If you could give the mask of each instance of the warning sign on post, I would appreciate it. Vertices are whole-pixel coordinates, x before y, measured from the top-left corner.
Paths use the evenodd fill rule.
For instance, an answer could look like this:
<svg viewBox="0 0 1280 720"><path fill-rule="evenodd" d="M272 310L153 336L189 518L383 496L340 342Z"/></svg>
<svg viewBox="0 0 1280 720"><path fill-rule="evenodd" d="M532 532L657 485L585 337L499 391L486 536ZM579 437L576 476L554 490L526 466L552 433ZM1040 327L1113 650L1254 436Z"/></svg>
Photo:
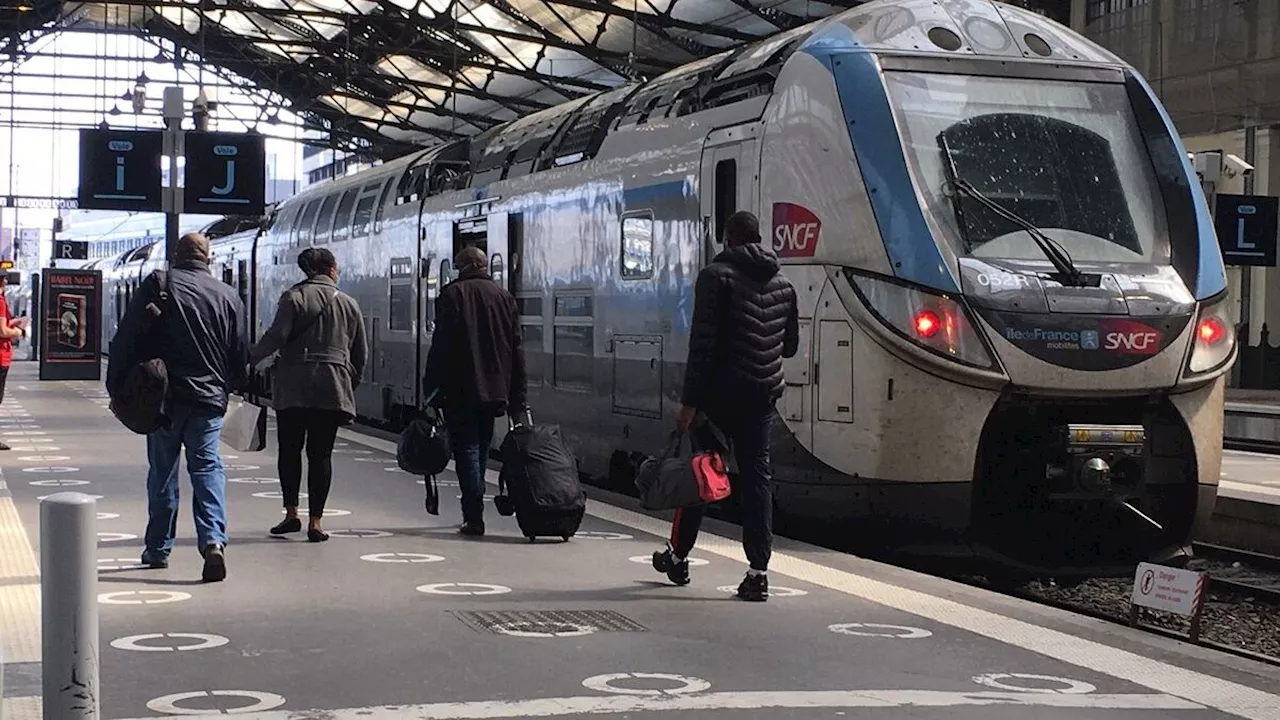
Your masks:
<svg viewBox="0 0 1280 720"><path fill-rule="evenodd" d="M1131 602L1136 605L1189 617L1198 615L1207 581L1207 573L1184 570L1146 563L1140 563L1136 572Z"/></svg>

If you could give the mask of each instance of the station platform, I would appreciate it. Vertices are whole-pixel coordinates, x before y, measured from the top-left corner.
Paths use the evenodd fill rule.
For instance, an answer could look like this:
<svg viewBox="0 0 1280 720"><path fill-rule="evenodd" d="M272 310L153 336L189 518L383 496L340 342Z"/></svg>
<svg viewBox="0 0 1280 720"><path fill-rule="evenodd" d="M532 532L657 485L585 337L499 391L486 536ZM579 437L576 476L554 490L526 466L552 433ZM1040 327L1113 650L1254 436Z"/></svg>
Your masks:
<svg viewBox="0 0 1280 720"><path fill-rule="evenodd" d="M486 537L459 537L456 480L442 476L441 516L425 514L420 480L397 469L387 441L344 430L335 454L335 481L325 524L333 539L321 544L267 535L282 513L273 452L227 453L229 527L228 578L202 585L189 508L180 519L178 544L165 571L138 568L146 512L144 439L117 425L96 382L38 382L33 364L15 363L0 414L0 435L15 448L0 456L6 490L0 490L0 626L5 662L5 720L39 718L38 504L40 496L69 489L98 496L101 716L113 720L175 716L269 720L356 720L498 718L967 718L1280 720L1280 668L785 539L776 542L769 603L743 603L731 595L745 568L736 528L708 519L694 559L692 585L675 588L648 566L668 529L667 519L639 512L632 500L589 488L588 517L574 540L529 542L488 504ZM181 483L185 509L191 490L184 469Z"/></svg>

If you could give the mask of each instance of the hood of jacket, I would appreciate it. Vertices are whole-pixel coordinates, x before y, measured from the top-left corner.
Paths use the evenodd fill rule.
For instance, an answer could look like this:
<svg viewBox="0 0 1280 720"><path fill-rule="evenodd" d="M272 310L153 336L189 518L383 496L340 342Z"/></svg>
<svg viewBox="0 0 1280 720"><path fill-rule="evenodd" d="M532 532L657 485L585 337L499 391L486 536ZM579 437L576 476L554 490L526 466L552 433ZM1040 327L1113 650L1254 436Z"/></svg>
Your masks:
<svg viewBox="0 0 1280 720"><path fill-rule="evenodd" d="M722 262L733 265L749 277L760 282L768 280L778 273L780 269L780 264L774 251L760 243L747 243L726 248L716 255L715 262Z"/></svg>

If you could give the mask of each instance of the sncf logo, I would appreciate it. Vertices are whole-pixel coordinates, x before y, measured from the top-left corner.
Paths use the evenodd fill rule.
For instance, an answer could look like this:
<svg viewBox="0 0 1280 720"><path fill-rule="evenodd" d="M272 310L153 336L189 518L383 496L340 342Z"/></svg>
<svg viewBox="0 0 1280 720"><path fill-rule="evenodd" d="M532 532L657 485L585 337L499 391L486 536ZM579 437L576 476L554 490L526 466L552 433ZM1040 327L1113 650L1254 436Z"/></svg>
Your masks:
<svg viewBox="0 0 1280 720"><path fill-rule="evenodd" d="M1122 354L1145 355L1153 355L1161 349L1161 334L1158 330L1142 323L1128 320L1110 320L1102 322L1102 346L1104 350Z"/></svg>
<svg viewBox="0 0 1280 720"><path fill-rule="evenodd" d="M773 203L773 248L779 257L813 257L818 243L821 226L821 220L805 207L789 203Z"/></svg>

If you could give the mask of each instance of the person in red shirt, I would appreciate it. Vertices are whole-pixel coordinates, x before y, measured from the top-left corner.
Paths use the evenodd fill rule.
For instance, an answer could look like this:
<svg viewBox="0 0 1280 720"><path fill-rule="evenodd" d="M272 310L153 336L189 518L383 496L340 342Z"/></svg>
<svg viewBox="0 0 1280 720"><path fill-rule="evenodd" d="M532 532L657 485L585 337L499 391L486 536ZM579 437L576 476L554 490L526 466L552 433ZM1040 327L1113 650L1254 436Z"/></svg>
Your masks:
<svg viewBox="0 0 1280 720"><path fill-rule="evenodd" d="M8 272L0 272L0 403L3 402L5 386L13 355L12 340L23 336L23 329L27 323L27 318L14 318L11 313L4 293L8 285ZM12 449L6 444L0 441L0 450L8 450Z"/></svg>

